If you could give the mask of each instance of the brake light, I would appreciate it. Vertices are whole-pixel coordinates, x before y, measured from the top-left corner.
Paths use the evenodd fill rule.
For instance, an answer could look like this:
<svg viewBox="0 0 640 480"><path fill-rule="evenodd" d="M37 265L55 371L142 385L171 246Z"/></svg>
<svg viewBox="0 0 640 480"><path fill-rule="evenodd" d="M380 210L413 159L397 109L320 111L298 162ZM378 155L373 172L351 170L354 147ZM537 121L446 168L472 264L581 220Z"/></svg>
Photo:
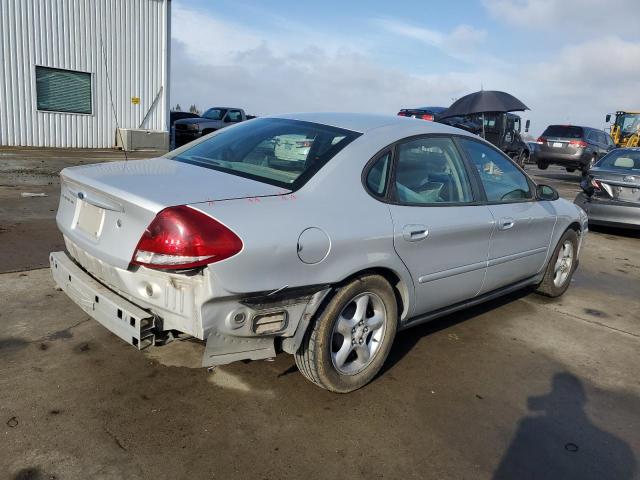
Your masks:
<svg viewBox="0 0 640 480"><path fill-rule="evenodd" d="M570 146L578 148L583 148L587 147L587 143L582 140L571 140L569 143Z"/></svg>
<svg viewBox="0 0 640 480"><path fill-rule="evenodd" d="M594 188L596 191L600 191L602 190L602 186L600 182L597 180L593 178L592 178L590 183Z"/></svg>
<svg viewBox="0 0 640 480"><path fill-rule="evenodd" d="M405 116L405 117L409 115L405 112L401 112L403 111L400 112L396 115L401 116Z"/></svg>
<svg viewBox="0 0 640 480"><path fill-rule="evenodd" d="M133 264L141 265L153 268L172 269L186 269L202 266L228 258L236 254L242 250L243 244L240 238L228 228L209 216L188 206L168 207L159 212L143 234L137 246L132 260Z"/></svg>
<svg viewBox="0 0 640 480"><path fill-rule="evenodd" d="M424 120L432 121L434 120L434 116L430 114L424 114L420 115L420 118Z"/></svg>
<svg viewBox="0 0 640 480"><path fill-rule="evenodd" d="M536 141L537 144L543 145L546 141L546 139L542 137L539 137Z"/></svg>

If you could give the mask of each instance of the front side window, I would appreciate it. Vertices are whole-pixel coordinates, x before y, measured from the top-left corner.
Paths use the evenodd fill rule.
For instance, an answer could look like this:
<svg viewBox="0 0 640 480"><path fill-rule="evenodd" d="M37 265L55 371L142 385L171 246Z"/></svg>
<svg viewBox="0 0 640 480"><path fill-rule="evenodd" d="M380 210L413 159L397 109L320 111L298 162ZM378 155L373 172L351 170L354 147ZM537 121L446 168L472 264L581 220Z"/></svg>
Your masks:
<svg viewBox="0 0 640 480"><path fill-rule="evenodd" d="M476 168L485 191L488 201L495 202L523 201L532 198L531 189L526 177L518 168L501 153L493 148L481 142L464 138L460 138L459 142Z"/></svg>
<svg viewBox="0 0 640 480"><path fill-rule="evenodd" d="M92 114L91 73L37 66L35 67L36 85L37 109L43 111L88 114Z"/></svg>
<svg viewBox="0 0 640 480"><path fill-rule="evenodd" d="M398 150L394 189L396 200L401 203L410 204L467 203L472 201L473 197L470 185L463 162L451 138L439 137L428 137L410 141L399 145Z"/></svg>
<svg viewBox="0 0 640 480"><path fill-rule="evenodd" d="M359 133L314 123L285 119L265 118L241 123L218 131L212 136L191 146L187 145L166 155L167 158L249 178L289 189L297 189L343 148L360 135Z"/></svg>

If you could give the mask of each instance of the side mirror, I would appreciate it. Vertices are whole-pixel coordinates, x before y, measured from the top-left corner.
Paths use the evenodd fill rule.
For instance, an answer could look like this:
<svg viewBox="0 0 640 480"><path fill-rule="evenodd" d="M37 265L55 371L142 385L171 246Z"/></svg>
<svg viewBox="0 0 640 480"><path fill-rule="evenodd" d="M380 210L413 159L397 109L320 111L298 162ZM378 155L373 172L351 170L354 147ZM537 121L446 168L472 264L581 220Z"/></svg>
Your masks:
<svg viewBox="0 0 640 480"><path fill-rule="evenodd" d="M531 120L527 119L525 125L525 133L528 133L529 131L530 125L530 121Z"/></svg>
<svg viewBox="0 0 640 480"><path fill-rule="evenodd" d="M611 114L607 114L606 117L605 122L608 123L610 122L611 118Z"/></svg>
<svg viewBox="0 0 640 480"><path fill-rule="evenodd" d="M551 201L559 199L559 194L552 186L542 184L537 186L536 193L537 191L537 198L540 200L544 200Z"/></svg>
<svg viewBox="0 0 640 480"><path fill-rule="evenodd" d="M595 189L593 185L591 183L587 177L580 182L580 186L581 188L588 197L591 197L594 193Z"/></svg>

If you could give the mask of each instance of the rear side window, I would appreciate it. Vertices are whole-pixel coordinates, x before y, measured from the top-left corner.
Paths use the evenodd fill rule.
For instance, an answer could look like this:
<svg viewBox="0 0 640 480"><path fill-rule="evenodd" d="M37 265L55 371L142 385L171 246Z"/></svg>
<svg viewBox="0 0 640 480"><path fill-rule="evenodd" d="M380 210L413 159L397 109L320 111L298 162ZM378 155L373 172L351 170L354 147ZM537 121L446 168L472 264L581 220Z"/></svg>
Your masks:
<svg viewBox="0 0 640 480"><path fill-rule="evenodd" d="M217 170L293 190L298 189L334 156L360 134L355 132L313 123L293 120L266 118L254 120L223 129L203 141L193 144L189 144L166 155L174 160Z"/></svg>
<svg viewBox="0 0 640 480"><path fill-rule="evenodd" d="M531 199L532 195L531 189L526 177L517 167L502 154L489 146L477 141L461 138L460 143L477 170L489 202L516 202Z"/></svg>
<svg viewBox="0 0 640 480"><path fill-rule="evenodd" d="M380 197L384 196L386 191L387 179L390 167L391 159L391 153L389 152L382 155L374 164L367 174L367 187L373 194Z"/></svg>
<svg viewBox="0 0 640 480"><path fill-rule="evenodd" d="M557 125L551 125L543 132L542 137L554 137L575 139L579 139L583 138L584 133L582 127L573 126Z"/></svg>
<svg viewBox="0 0 640 480"><path fill-rule="evenodd" d="M473 199L469 180L462 160L451 138L429 137L410 141L398 146L398 157L395 173L395 197L398 202L405 204L467 203Z"/></svg>

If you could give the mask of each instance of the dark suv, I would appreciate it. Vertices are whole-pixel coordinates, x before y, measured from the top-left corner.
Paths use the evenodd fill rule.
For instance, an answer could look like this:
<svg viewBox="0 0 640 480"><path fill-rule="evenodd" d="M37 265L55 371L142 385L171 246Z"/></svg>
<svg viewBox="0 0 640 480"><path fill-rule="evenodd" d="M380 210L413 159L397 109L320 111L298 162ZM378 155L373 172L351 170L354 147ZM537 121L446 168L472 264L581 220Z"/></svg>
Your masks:
<svg viewBox="0 0 640 480"><path fill-rule="evenodd" d="M536 157L538 168L545 169L551 164L562 165L569 173L579 169L585 173L595 164L597 160L613 149L615 145L608 134L601 130L587 127L568 125L549 125L537 141L538 147L536 151Z"/></svg>

